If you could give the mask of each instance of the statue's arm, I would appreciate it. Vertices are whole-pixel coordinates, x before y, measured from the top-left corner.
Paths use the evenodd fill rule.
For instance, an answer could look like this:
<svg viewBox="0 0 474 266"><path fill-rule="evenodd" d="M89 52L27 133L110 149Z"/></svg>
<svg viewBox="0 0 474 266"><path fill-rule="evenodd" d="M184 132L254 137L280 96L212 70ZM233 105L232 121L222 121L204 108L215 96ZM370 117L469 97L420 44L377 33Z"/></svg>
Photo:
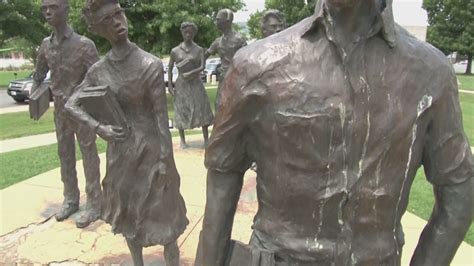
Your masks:
<svg viewBox="0 0 474 266"><path fill-rule="evenodd" d="M423 231L411 262L412 265L449 265L465 235L472 221L473 209L473 195L472 178L474 174L472 155L469 143L464 132L461 109L459 100L456 76L450 64L445 64L445 70L439 72L446 75L438 75L433 78L433 98L423 116L429 119L426 129L426 133L423 137L424 141L423 155L422 160L427 180L434 186L435 204L430 218Z"/></svg>
<svg viewBox="0 0 474 266"><path fill-rule="evenodd" d="M473 212L473 193L472 178L470 178L463 183L446 186L434 186L435 200L435 205L431 216L426 226L423 231L411 262L411 265L449 265L471 224Z"/></svg>
<svg viewBox="0 0 474 266"><path fill-rule="evenodd" d="M203 261L203 265L210 266L224 265L228 252L231 236L234 217L242 186L243 180L243 173L233 172L224 173L216 170L210 169L207 176L206 206L204 215L201 244Z"/></svg>
<svg viewBox="0 0 474 266"><path fill-rule="evenodd" d="M80 104L79 97L83 89L92 86L86 73L86 76L82 83L75 88L74 93L70 96L65 105L66 110L70 115L71 118L77 122L85 124L96 132L99 126L101 124L85 111L83 109Z"/></svg>
<svg viewBox="0 0 474 266"><path fill-rule="evenodd" d="M38 54L36 59L36 63L35 72L33 76L33 84L31 90L31 94L41 85L46 77L47 73L49 69L47 62L45 52L46 54L46 46L44 42L43 42L39 49Z"/></svg>
<svg viewBox="0 0 474 266"><path fill-rule="evenodd" d="M173 149L171 135L169 129L169 124L167 108L167 103L165 90L164 73L163 65L161 61L157 61L148 68L144 75L144 83L147 88L147 98L151 101L152 107L150 111L155 117L156 124L151 126L157 126L157 136L159 144L160 153L157 159L157 164L160 174L159 185L166 185L173 179L169 179L172 175L169 173L175 169L168 169L168 165L174 165L173 158Z"/></svg>
<svg viewBox="0 0 474 266"><path fill-rule="evenodd" d="M204 51L203 51L199 53L200 63L199 67L192 70L183 74L183 75L187 76L191 76L191 75L199 73L203 71L205 67L205 58Z"/></svg>
<svg viewBox="0 0 474 266"><path fill-rule="evenodd" d="M218 49L219 42L219 38L217 39L216 39L206 51L204 57L205 61L206 60L212 55L216 54Z"/></svg>
<svg viewBox="0 0 474 266"><path fill-rule="evenodd" d="M173 69L175 62L173 51L172 53L171 51L168 66L168 72L167 70L168 80L168 92L172 95L174 95L174 90L172 82L173 78Z"/></svg>

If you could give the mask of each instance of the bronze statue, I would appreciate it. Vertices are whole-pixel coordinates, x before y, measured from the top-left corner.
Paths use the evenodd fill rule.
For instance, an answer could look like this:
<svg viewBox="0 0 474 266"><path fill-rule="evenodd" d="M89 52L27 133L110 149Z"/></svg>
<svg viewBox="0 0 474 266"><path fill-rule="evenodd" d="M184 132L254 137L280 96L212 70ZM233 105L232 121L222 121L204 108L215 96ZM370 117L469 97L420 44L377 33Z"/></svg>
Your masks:
<svg viewBox="0 0 474 266"><path fill-rule="evenodd" d="M221 9L217 14L215 23L218 29L223 35L215 40L208 49L205 54L206 59L211 55L218 53L221 60L221 64L219 68L219 83L217 93L215 106L217 111L220 101L220 90L222 82L231 63L234 55L238 50L247 44L245 38L241 34L237 32L232 29L233 16L233 12L229 9Z"/></svg>
<svg viewBox="0 0 474 266"><path fill-rule="evenodd" d="M103 220L111 225L114 233L120 233L125 237L135 265L143 265L142 248L154 245L164 245L164 255L167 265L179 265L179 251L176 240L184 231L188 223L184 201L179 191L180 179L174 162L171 135L168 128L168 119L165 89L163 64L158 58L140 49L128 39L128 26L127 19L117 0L87 0L83 12L90 31L108 40L112 48L102 59L92 66L78 90L67 102L66 108L74 118L96 131L99 136L107 140L107 171L103 183L103 203L101 216ZM105 85L110 89L123 113L127 128L101 123L85 112L80 100L81 95L90 88ZM96 106L106 111L105 106Z"/></svg>
<svg viewBox="0 0 474 266"><path fill-rule="evenodd" d="M284 16L279 10L271 9L266 11L265 11L262 16L260 24L261 30L263 37L267 37L275 33L277 33L285 29L286 28L286 24Z"/></svg>
<svg viewBox="0 0 474 266"><path fill-rule="evenodd" d="M92 41L74 32L67 22L69 9L69 4L67 0L41 0L41 11L47 21L54 29L52 35L44 39L39 49L32 92L36 90L43 82L48 71L51 71L51 89L54 101L54 117L58 147L58 153L61 165L61 179L64 185L64 202L62 208L55 216L58 221L64 220L79 209L79 191L76 171L75 140L76 135L83 157L83 161L86 180L86 187L87 201L85 211L76 221L77 227L85 227L99 218L101 206L101 197L99 161L96 145L96 135L94 131L79 125L70 119L66 113L64 106L69 97L74 93L74 89L83 79L89 67L99 59L95 45Z"/></svg>
<svg viewBox="0 0 474 266"><path fill-rule="evenodd" d="M237 53L222 85L220 108L217 113L206 153L205 163L208 169L206 206L197 261L197 265L223 265L226 260L232 265L400 265L404 236L400 220L407 207L410 187L419 167L423 166L428 180L433 186L436 202L431 218L423 232L411 261L411 265L449 265L471 222L473 202L472 193L473 162L469 144L463 129L455 74L444 54L430 45L418 40L393 22L392 0L354 1L322 0L317 2L314 15L284 31L250 45ZM257 192L259 207L253 223L253 235L248 246L231 240L233 219L242 186L243 174L254 160L258 163Z"/></svg>
<svg viewBox="0 0 474 266"><path fill-rule="evenodd" d="M198 127L202 127L204 142L204 146L207 146L208 136L208 126L212 124L213 116L208 97L201 79L200 75L205 66L204 49L193 42L194 37L197 32L197 27L194 23L186 22L181 23L181 32L184 42L171 50L168 69L172 70L176 62L179 73L174 89L171 81L168 84L169 93L173 95L175 115L174 125L179 131L181 143L181 148L187 148L186 144L184 130ZM168 71L168 80L172 80L172 71Z"/></svg>

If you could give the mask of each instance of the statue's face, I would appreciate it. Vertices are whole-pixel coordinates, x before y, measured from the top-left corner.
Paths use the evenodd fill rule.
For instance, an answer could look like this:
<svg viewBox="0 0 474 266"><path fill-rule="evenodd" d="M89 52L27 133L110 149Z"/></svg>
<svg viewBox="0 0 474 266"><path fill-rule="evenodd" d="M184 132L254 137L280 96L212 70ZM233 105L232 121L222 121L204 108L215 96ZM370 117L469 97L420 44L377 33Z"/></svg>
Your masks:
<svg viewBox="0 0 474 266"><path fill-rule="evenodd" d="M188 26L181 30L181 33L184 41L189 41L193 40L195 33L194 28L190 26Z"/></svg>
<svg viewBox="0 0 474 266"><path fill-rule="evenodd" d="M227 12L226 14L223 10L219 11L216 17L215 23L218 30L222 32L223 31L232 26L232 21L228 20L227 17Z"/></svg>
<svg viewBox="0 0 474 266"><path fill-rule="evenodd" d="M54 27L59 25L67 21L68 9L66 2L63 0L42 0L41 7L41 11L48 24Z"/></svg>
<svg viewBox="0 0 474 266"><path fill-rule="evenodd" d="M103 37L113 43L118 41L123 40L128 38L128 23L123 10L118 4L108 4L98 10L95 15L96 19L93 27L93 31L99 35Z"/></svg>
<svg viewBox="0 0 474 266"><path fill-rule="evenodd" d="M282 21L273 16L270 16L267 20L262 26L262 32L264 36L265 37L269 36L275 33L282 31L285 27L285 23Z"/></svg>

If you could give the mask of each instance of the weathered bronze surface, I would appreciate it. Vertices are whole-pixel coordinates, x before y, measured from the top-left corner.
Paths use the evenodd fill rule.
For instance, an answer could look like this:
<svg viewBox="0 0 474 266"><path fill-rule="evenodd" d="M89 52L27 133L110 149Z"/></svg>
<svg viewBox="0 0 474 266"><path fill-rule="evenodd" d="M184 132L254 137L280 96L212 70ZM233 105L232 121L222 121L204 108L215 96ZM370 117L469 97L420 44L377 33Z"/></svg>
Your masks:
<svg viewBox="0 0 474 266"><path fill-rule="evenodd" d="M61 165L61 178L64 184L64 202L62 208L56 215L56 219L60 221L65 219L78 210L79 202L79 191L76 171L75 140L76 135L83 156L86 184L87 203L85 212L76 221L77 227L85 227L99 218L101 203L100 172L99 167L100 163L95 142L96 138L95 132L72 121L66 113L64 106L69 97L73 94L75 88L83 79L87 71L99 58L95 45L91 40L75 33L67 23L69 9L68 0L42 0L41 10L46 20L54 29L52 35L44 39L40 47L38 54L32 94L40 87L48 71L51 71L51 90L54 101L54 117L58 146L58 153Z"/></svg>
<svg viewBox="0 0 474 266"><path fill-rule="evenodd" d="M230 257L232 223L242 184L243 174L254 160L258 164L257 177L258 212L254 218L253 235L249 245L255 256L263 251L273 253L275 265L399 265L404 239L400 220L407 207L409 191L417 170L423 165L428 180L433 186L436 202L431 218L423 232L411 262L415 265L449 265L471 222L472 216L472 186L473 164L471 150L463 129L455 75L451 65L440 51L410 35L393 21L391 0L354 1L322 0L317 3L314 15L284 31L256 42L237 52L221 88L221 101L206 154L205 163L208 169L207 199L197 265L223 265ZM253 265L274 265L259 262Z"/></svg>
<svg viewBox="0 0 474 266"><path fill-rule="evenodd" d="M91 31L106 39L111 43L112 49L99 61L91 67L76 93L68 100L67 109L74 118L90 128L95 129L98 135L107 140L107 171L103 183L103 205L101 215L102 219L111 225L114 233L121 233L126 239L135 265L143 265L142 248L153 245L164 245L164 254L167 265L179 265L179 252L176 240L184 231L188 223L184 201L179 191L180 179L175 164L170 133L168 127L168 119L165 89L163 63L156 57L140 49L128 39L128 23L123 10L116 0L87 0L83 12ZM103 85L108 85L122 109L129 129L129 134L120 126L101 124L81 108L79 98L83 89Z"/></svg>
<svg viewBox="0 0 474 266"><path fill-rule="evenodd" d="M208 137L208 126L211 125L214 117L210 105L209 100L200 75L205 66L204 49L192 41L197 32L197 27L194 23L186 22L181 23L181 32L184 42L171 50L168 68L168 80L171 81L173 75L172 70L176 62L179 73L175 86L169 81L168 86L169 92L173 95L174 111L175 109L174 125L179 131L181 142L181 147L185 149L186 145L184 130L198 127L202 127L205 147L207 145Z"/></svg>
<svg viewBox="0 0 474 266"><path fill-rule="evenodd" d="M220 103L221 94L220 90L222 82L231 64L234 54L241 48L247 44L246 40L241 34L237 32L232 29L233 16L233 12L228 9L222 9L217 14L215 23L218 29L223 35L215 40L208 49L205 54L205 58L207 58L211 55L218 54L221 60L221 64L219 68L219 82L215 105L217 110Z"/></svg>
<svg viewBox="0 0 474 266"><path fill-rule="evenodd" d="M286 27L286 22L283 13L282 14L279 10L271 9L264 12L261 19L260 25L263 37L267 37L275 33L277 33L285 29Z"/></svg>

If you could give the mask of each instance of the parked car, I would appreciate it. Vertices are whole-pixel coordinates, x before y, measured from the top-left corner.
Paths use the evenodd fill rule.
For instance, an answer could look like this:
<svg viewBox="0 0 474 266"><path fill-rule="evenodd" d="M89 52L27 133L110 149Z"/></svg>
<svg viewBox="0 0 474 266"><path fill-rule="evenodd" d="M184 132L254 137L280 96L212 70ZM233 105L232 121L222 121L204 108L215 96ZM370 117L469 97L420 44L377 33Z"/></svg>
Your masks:
<svg viewBox="0 0 474 266"><path fill-rule="evenodd" d="M21 79L10 81L8 86L7 93L8 95L12 97L14 101L19 102L23 102L29 99L29 97L33 83L33 73L31 73L28 77ZM50 76L50 72L48 72L46 77L43 84L47 84L49 87L51 83Z"/></svg>
<svg viewBox="0 0 474 266"><path fill-rule="evenodd" d="M178 70L175 65L172 70L173 75L172 78L172 86L174 87L176 81L178 76ZM168 87L168 69L167 65L165 66L164 67L164 79L166 87Z"/></svg>
<svg viewBox="0 0 474 266"><path fill-rule="evenodd" d="M219 68L221 64L220 59L209 59L206 61L206 65L204 71L204 75L207 77L209 74L210 76L215 75L216 77L217 82L219 77L220 71L219 73Z"/></svg>

